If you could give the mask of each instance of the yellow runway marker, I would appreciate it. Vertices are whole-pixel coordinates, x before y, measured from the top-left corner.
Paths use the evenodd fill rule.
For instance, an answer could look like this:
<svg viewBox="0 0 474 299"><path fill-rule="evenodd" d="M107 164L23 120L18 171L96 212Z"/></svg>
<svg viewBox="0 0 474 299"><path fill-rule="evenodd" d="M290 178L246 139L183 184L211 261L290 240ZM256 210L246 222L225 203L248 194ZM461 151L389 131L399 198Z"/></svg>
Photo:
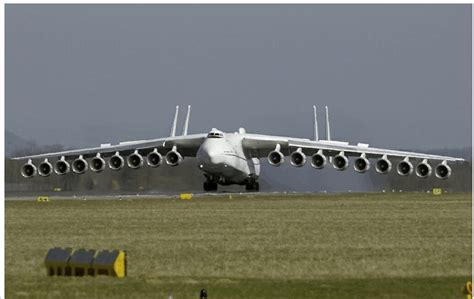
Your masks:
<svg viewBox="0 0 474 299"><path fill-rule="evenodd" d="M192 198L192 193L182 193L184 194L180 194L180 199L183 200L191 200Z"/></svg>

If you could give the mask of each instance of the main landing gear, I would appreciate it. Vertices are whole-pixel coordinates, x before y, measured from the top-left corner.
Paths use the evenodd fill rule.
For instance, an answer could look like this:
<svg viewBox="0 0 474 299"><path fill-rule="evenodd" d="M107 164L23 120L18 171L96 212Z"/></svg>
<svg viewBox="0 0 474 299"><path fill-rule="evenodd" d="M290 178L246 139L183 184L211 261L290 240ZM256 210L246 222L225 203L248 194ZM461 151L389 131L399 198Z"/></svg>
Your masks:
<svg viewBox="0 0 474 299"><path fill-rule="evenodd" d="M205 192L216 192L218 189L218 183L211 177L207 177L206 181L203 184L203 188ZM258 192L259 190L259 184L254 178L250 178L245 181L245 190L248 191ZM219 179L219 183L223 185L230 185L224 181L220 180Z"/></svg>
<svg viewBox="0 0 474 299"><path fill-rule="evenodd" d="M258 192L259 190L259 183L257 181L253 180L248 180L245 185L246 187L246 191L253 191Z"/></svg>
<svg viewBox="0 0 474 299"><path fill-rule="evenodd" d="M210 180L207 181L203 183L203 187L204 191L208 192L213 191L217 191L218 187L217 183L212 181L208 181Z"/></svg>

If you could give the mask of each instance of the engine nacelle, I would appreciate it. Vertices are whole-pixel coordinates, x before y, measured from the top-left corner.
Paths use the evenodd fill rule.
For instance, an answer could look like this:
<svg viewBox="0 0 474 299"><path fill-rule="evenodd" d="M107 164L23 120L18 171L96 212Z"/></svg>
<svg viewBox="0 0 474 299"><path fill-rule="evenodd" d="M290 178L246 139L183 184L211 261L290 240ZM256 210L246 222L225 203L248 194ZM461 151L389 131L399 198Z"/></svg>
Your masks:
<svg viewBox="0 0 474 299"><path fill-rule="evenodd" d="M313 168L320 169L324 168L327 162L327 158L326 157L322 152L323 151L318 151L318 152L311 156L311 165Z"/></svg>
<svg viewBox="0 0 474 299"><path fill-rule="evenodd" d="M302 167L306 162L306 155L303 153L301 148L298 148L297 150L290 154L290 164L296 167Z"/></svg>
<svg viewBox="0 0 474 299"><path fill-rule="evenodd" d="M99 155L101 154L97 154L97 156L91 159L90 163L90 167L92 171L96 172L100 172L105 169L106 163L104 159Z"/></svg>
<svg viewBox="0 0 474 299"><path fill-rule="evenodd" d="M112 156L111 156L108 162L108 164L109 168L116 171L121 169L124 167L125 163L124 158L117 152Z"/></svg>
<svg viewBox="0 0 474 299"><path fill-rule="evenodd" d="M135 152L131 154L127 157L127 164L130 168L135 169L136 169L140 168L143 164L143 158L138 152L138 150L135 150Z"/></svg>
<svg viewBox="0 0 474 299"><path fill-rule="evenodd" d="M397 173L402 176L407 176L413 173L413 164L410 162L409 162L408 158L405 158L405 159L399 162L397 166Z"/></svg>
<svg viewBox="0 0 474 299"><path fill-rule="evenodd" d="M381 174L386 174L390 172L392 168L392 163L388 160L386 156L385 156L376 161L376 171Z"/></svg>
<svg viewBox="0 0 474 299"><path fill-rule="evenodd" d="M450 177L452 172L451 167L448 166L446 161L443 161L442 163L436 166L435 170L435 174L437 178L442 179L446 179Z"/></svg>
<svg viewBox="0 0 474 299"><path fill-rule="evenodd" d="M53 170L53 166L52 165L48 160L49 159L46 159L38 165L38 174L41 176L46 177L52 174Z"/></svg>
<svg viewBox="0 0 474 299"><path fill-rule="evenodd" d="M88 168L88 164L86 160L80 154L79 158L75 159L72 164L72 168L73 172L80 174L82 174L86 172Z"/></svg>
<svg viewBox="0 0 474 299"><path fill-rule="evenodd" d="M61 159L55 162L54 167L54 172L58 175L63 175L70 172L70 164L65 159L65 157L62 157Z"/></svg>
<svg viewBox="0 0 474 299"><path fill-rule="evenodd" d="M268 161L270 165L276 166L280 166L284 161L284 155L279 151L273 150L275 151L270 152L268 156Z"/></svg>
<svg viewBox="0 0 474 299"><path fill-rule="evenodd" d="M364 156L362 156L355 159L354 164L354 169L356 172L363 173L369 170L370 168L370 161Z"/></svg>
<svg viewBox="0 0 474 299"><path fill-rule="evenodd" d="M161 165L163 159L160 153L159 153L156 148L154 151L149 153L147 156L147 165L151 167L157 167Z"/></svg>
<svg viewBox="0 0 474 299"><path fill-rule="evenodd" d="M345 156L343 152L340 153L334 157L333 158L333 167L337 170L342 171L348 168L349 164L348 158Z"/></svg>
<svg viewBox="0 0 474 299"><path fill-rule="evenodd" d="M422 178L426 178L430 176L431 176L432 171L432 167L428 164L427 159L425 159L417 165L415 171L417 176Z"/></svg>
<svg viewBox="0 0 474 299"><path fill-rule="evenodd" d="M21 171L21 175L26 178L30 178L34 177L37 173L37 167L33 164L31 160L30 160L22 166Z"/></svg>
<svg viewBox="0 0 474 299"><path fill-rule="evenodd" d="M177 151L175 145L172 150L167 153L165 158L166 162L166 164L172 166L176 166L180 164L183 159L183 158L179 152Z"/></svg>

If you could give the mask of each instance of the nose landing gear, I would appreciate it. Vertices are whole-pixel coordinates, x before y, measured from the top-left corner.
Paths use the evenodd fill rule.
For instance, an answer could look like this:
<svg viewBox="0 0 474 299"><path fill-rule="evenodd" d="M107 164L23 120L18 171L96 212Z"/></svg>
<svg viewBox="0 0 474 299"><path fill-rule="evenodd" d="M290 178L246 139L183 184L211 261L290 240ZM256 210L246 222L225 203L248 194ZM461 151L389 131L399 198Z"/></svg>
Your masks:
<svg viewBox="0 0 474 299"><path fill-rule="evenodd" d="M209 180L203 183L203 187L204 191L208 192L211 191L217 191L218 187L217 183L213 181L209 181Z"/></svg>

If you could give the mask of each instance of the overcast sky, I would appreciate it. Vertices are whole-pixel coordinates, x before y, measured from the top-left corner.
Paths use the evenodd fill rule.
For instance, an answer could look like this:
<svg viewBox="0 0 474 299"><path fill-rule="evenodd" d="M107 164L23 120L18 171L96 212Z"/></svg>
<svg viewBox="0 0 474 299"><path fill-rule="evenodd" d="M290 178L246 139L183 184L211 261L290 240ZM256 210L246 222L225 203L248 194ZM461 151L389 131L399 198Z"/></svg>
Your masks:
<svg viewBox="0 0 474 299"><path fill-rule="evenodd" d="M365 142L377 147L422 149L466 147L471 145L471 5L6 5L6 87L5 112L6 130L43 144L54 143L75 147L168 135L175 105L192 105L190 133L206 132L213 127L232 132L243 126L250 132L305 137L312 137L312 104L318 105L322 121L324 104L330 106L332 138L352 142Z"/></svg>

